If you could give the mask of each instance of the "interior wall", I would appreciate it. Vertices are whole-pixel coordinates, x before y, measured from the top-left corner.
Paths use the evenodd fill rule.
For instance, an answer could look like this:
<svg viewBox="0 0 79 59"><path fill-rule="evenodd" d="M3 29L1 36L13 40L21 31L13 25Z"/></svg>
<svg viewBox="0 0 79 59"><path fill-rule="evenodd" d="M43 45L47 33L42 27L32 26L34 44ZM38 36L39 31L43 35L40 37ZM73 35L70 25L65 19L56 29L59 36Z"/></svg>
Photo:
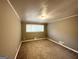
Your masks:
<svg viewBox="0 0 79 59"><path fill-rule="evenodd" d="M14 12L10 6L7 2L7 0L0 0L0 58L1 56L8 57L5 59L14 59L14 57L15 55L20 42L21 36L21 23L17 16L16 16Z"/></svg>
<svg viewBox="0 0 79 59"><path fill-rule="evenodd" d="M30 24L28 23L21 22L23 23L21 23L22 31L22 40L26 40L33 39L36 37L37 38L47 38L47 24L43 24L44 26L44 32L26 32L26 24ZM34 23L33 23L31 24L36 24Z"/></svg>
<svg viewBox="0 0 79 59"><path fill-rule="evenodd" d="M54 40L58 42L60 41L64 42L64 46L65 45L76 50L78 50L78 20L76 15L75 17L72 17L67 19L61 20L63 21L54 22L50 24L48 24L48 36Z"/></svg>

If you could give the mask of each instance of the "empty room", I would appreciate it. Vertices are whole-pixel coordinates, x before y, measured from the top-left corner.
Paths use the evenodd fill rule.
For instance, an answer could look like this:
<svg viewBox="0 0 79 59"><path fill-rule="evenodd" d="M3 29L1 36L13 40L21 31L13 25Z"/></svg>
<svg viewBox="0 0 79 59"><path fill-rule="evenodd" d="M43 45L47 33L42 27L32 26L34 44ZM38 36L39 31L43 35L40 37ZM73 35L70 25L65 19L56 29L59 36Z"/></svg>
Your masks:
<svg viewBox="0 0 79 59"><path fill-rule="evenodd" d="M78 1L76 0L0 0L0 59L78 59Z"/></svg>

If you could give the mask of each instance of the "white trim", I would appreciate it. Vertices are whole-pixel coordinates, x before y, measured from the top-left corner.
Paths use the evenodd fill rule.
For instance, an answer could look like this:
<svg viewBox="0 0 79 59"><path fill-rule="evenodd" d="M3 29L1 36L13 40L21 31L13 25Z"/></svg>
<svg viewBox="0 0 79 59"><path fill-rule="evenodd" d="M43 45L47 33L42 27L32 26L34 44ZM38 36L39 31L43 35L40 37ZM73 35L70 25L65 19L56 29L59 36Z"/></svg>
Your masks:
<svg viewBox="0 0 79 59"><path fill-rule="evenodd" d="M39 40L46 39L48 38L39 38L37 39L33 39L21 41L16 52L14 59L16 59L19 51L22 44L22 43L27 42Z"/></svg>
<svg viewBox="0 0 79 59"><path fill-rule="evenodd" d="M79 52L69 47L64 45L57 42L52 39L47 39L59 45L72 51L77 53Z"/></svg>
<svg viewBox="0 0 79 59"><path fill-rule="evenodd" d="M38 38L36 39L35 39L23 40L22 43L25 42L36 41L37 40L48 39L46 38Z"/></svg>
<svg viewBox="0 0 79 59"><path fill-rule="evenodd" d="M79 15L72 15L70 16L58 19L54 20L56 21L48 22L50 23L60 21L73 17L77 16Z"/></svg>
<svg viewBox="0 0 79 59"><path fill-rule="evenodd" d="M63 47L68 49L74 52L78 53L79 52L67 46L60 44L52 39L46 38L39 38L37 39L33 39L21 41L18 48L16 53L14 59L16 59L19 51L22 43L27 42L39 40L47 39L57 44L62 46Z"/></svg>
<svg viewBox="0 0 79 59"><path fill-rule="evenodd" d="M13 6L9 0L6 0L14 12L19 19L20 19L20 17Z"/></svg>
<svg viewBox="0 0 79 59"><path fill-rule="evenodd" d="M22 42L21 41L16 52L14 59L16 59L21 46Z"/></svg>

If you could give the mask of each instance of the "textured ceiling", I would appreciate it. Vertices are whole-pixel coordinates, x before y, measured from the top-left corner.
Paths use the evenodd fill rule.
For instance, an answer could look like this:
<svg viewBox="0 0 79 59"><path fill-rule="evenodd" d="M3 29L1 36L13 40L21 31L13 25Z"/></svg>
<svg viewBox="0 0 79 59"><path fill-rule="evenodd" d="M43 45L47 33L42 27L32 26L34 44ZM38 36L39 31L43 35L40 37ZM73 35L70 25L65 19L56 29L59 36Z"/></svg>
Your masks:
<svg viewBox="0 0 79 59"><path fill-rule="evenodd" d="M55 21L56 21L63 18L74 15L77 15L77 0L10 0L11 3L21 18L23 20L21 21L30 22L45 23L49 23ZM46 19L42 19L38 16L40 16L44 13L42 12L46 13L47 18Z"/></svg>

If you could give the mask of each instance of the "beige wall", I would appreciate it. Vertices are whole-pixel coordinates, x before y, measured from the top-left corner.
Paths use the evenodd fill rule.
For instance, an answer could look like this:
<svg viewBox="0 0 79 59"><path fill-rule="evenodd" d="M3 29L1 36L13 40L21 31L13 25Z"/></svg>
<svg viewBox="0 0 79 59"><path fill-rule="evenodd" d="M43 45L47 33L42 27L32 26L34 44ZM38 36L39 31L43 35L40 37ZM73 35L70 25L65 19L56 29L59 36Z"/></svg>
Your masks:
<svg viewBox="0 0 79 59"><path fill-rule="evenodd" d="M78 23L77 16L75 17L70 18L60 21L49 24L48 25L48 33L49 37L58 42L60 41L64 42L65 45L74 49L77 50L78 42L78 35L77 37L78 33L78 30L77 32L78 27L77 29Z"/></svg>
<svg viewBox="0 0 79 59"><path fill-rule="evenodd" d="M20 21L16 16L12 9L9 5L6 0L0 0L0 56L5 56L9 58L7 59L14 59L15 54L19 44L21 36L21 26Z"/></svg>
<svg viewBox="0 0 79 59"><path fill-rule="evenodd" d="M45 25L45 29L44 30L46 31L42 32L29 32L31 33L27 32L26 31L26 24L28 23L23 23L22 21L22 40L34 39L34 37L41 38L46 38L47 36L47 24L43 24Z"/></svg>

